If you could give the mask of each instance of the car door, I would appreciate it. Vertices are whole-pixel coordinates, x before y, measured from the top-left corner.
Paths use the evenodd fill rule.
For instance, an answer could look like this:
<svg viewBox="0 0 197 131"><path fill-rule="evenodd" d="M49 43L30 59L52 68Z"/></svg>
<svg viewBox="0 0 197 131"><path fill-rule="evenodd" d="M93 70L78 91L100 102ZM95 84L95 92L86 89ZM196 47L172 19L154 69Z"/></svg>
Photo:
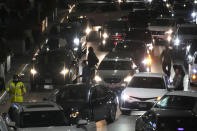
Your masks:
<svg viewBox="0 0 197 131"><path fill-rule="evenodd" d="M107 105L106 93L104 88L102 87L104 86L99 86L101 85L97 86L93 89L92 88L91 103L93 114L94 120L97 121L105 119L106 115Z"/></svg>

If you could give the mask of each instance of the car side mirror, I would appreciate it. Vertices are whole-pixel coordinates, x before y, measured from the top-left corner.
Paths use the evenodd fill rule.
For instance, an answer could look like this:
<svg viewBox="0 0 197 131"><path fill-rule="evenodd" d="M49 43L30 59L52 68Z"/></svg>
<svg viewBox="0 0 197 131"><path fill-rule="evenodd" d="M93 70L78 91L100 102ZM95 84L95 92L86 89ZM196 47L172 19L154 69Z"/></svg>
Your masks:
<svg viewBox="0 0 197 131"><path fill-rule="evenodd" d="M87 125L88 123L88 121L83 119L79 120L77 123L77 127L79 128L84 125Z"/></svg>

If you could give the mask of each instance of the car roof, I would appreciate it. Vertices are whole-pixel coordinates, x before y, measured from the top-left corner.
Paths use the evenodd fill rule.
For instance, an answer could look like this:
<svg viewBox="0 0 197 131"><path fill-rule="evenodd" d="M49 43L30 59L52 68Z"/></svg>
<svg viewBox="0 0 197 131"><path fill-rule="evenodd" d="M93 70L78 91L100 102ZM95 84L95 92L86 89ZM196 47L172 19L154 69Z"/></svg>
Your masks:
<svg viewBox="0 0 197 131"><path fill-rule="evenodd" d="M169 95L182 96L195 97L197 98L197 92L193 91L171 91L173 92L169 92L165 95Z"/></svg>
<svg viewBox="0 0 197 131"><path fill-rule="evenodd" d="M161 77L165 76L165 74L159 73L145 72L141 72L134 74L134 77Z"/></svg>
<svg viewBox="0 0 197 131"><path fill-rule="evenodd" d="M49 101L44 101L42 102L27 102L17 103L13 103L12 106L13 107L17 108L20 112L26 112L41 111L54 111L63 110L62 107L53 102Z"/></svg>
<svg viewBox="0 0 197 131"><path fill-rule="evenodd" d="M109 60L114 61L132 61L132 53L128 52L124 52L114 51L115 52L111 52L107 54L103 60L104 61L111 61Z"/></svg>

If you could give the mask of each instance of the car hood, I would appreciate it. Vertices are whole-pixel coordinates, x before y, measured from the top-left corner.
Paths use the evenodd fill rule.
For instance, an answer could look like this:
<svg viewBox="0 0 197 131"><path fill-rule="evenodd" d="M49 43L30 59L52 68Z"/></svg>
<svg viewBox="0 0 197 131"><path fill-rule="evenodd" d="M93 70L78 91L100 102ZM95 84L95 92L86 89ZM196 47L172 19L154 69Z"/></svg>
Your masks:
<svg viewBox="0 0 197 131"><path fill-rule="evenodd" d="M185 110L171 109L167 109L153 108L154 109L150 109L153 110L159 117L163 118L161 117L194 117L194 113L193 112L189 110Z"/></svg>
<svg viewBox="0 0 197 131"><path fill-rule="evenodd" d="M84 131L82 129L78 128L77 128L74 126L50 126L48 127L41 127L27 128L20 128L19 131L65 131L69 130L76 131Z"/></svg>
<svg viewBox="0 0 197 131"><path fill-rule="evenodd" d="M182 40L194 40L195 39L196 40L197 39L197 35L179 35L178 38L180 38Z"/></svg>
<svg viewBox="0 0 197 131"><path fill-rule="evenodd" d="M122 78L122 79L127 76L127 75L131 73L131 70L97 70L97 74L102 78L106 78L115 77Z"/></svg>
<svg viewBox="0 0 197 131"><path fill-rule="evenodd" d="M147 28L151 31L167 31L172 28L168 26L150 26Z"/></svg>
<svg viewBox="0 0 197 131"><path fill-rule="evenodd" d="M148 88L150 89L142 88L128 87L127 86L123 92L124 93L131 97L144 98L154 98L163 96L166 92L167 94L167 90L165 89L152 89Z"/></svg>
<svg viewBox="0 0 197 131"><path fill-rule="evenodd" d="M36 65L36 68L38 72L42 74L45 73L53 73L57 74L58 73L63 69L64 65L62 64L49 64L43 65L45 64L38 64L40 65Z"/></svg>

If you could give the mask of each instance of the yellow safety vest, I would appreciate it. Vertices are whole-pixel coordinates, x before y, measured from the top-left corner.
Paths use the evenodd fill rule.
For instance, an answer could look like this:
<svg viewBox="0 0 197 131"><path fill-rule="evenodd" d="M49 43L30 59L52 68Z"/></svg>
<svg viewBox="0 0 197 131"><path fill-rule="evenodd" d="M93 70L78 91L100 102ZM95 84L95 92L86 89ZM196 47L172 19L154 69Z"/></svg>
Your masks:
<svg viewBox="0 0 197 131"><path fill-rule="evenodd" d="M7 89L6 87L6 91L10 93L11 97L11 102L23 102L23 96L26 92L26 89L23 83L24 82L19 82L15 84L13 81Z"/></svg>

